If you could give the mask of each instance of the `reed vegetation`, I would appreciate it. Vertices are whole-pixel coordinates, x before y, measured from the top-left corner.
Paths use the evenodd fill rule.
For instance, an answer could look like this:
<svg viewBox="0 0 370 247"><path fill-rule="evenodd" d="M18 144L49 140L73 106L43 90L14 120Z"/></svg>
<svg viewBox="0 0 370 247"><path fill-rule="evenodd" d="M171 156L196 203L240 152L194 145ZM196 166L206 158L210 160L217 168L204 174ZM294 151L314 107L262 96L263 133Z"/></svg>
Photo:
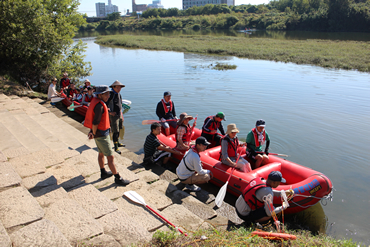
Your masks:
<svg viewBox="0 0 370 247"><path fill-rule="evenodd" d="M253 59L258 59L289 63L302 64L308 64L328 68L332 68L350 70L356 70L364 72L370 72L370 42L319 40L314 39L310 40L284 40L261 38L229 37L203 36L192 35L172 36L130 35L113 35L111 36L102 36L97 38L96 43L103 45L114 46L120 46L128 48L136 48L154 50L188 52L206 54L229 55Z"/></svg>
<svg viewBox="0 0 370 247"><path fill-rule="evenodd" d="M254 236L254 237L250 234L256 229L240 227L229 230L217 230L216 228L209 230L199 230L193 233L188 237L179 234L173 230L165 232L161 231L154 233L152 240L148 243L144 243L138 246L184 246L264 246L268 247L273 246L319 246L334 247L338 246L355 247L359 246L350 239L348 240L343 240L335 239L324 234L313 235L308 231L301 230L297 231L286 231L286 233L295 235L298 239L285 241L281 240L270 240Z"/></svg>

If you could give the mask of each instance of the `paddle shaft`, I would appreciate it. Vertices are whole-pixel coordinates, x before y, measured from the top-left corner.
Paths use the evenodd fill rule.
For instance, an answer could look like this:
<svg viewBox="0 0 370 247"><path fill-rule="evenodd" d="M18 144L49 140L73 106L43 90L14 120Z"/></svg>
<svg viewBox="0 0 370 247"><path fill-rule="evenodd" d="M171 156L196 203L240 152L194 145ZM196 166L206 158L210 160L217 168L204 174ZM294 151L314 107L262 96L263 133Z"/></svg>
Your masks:
<svg viewBox="0 0 370 247"><path fill-rule="evenodd" d="M234 166L230 174L226 183L228 183L231 178L232 175L235 169L235 168ZM235 163L236 165L238 163L240 156L241 158L241 153L242 149L239 154L238 152L238 156Z"/></svg>
<svg viewBox="0 0 370 247"><path fill-rule="evenodd" d="M288 155L284 154L272 153L268 153L272 155L281 156L288 157ZM255 152L259 154L264 154L264 152Z"/></svg>
<svg viewBox="0 0 370 247"><path fill-rule="evenodd" d="M166 219L161 215L149 206L146 203L145 205L146 207L158 216L163 220L172 226L176 229L181 233L186 236L188 236L187 234L182 231L182 230L178 228L173 224Z"/></svg>
<svg viewBox="0 0 370 247"><path fill-rule="evenodd" d="M159 123L163 121L160 120L143 120L142 123L142 125L153 124L151 123L158 122ZM168 119L170 120L166 120L163 122L173 121L177 121L177 119Z"/></svg>

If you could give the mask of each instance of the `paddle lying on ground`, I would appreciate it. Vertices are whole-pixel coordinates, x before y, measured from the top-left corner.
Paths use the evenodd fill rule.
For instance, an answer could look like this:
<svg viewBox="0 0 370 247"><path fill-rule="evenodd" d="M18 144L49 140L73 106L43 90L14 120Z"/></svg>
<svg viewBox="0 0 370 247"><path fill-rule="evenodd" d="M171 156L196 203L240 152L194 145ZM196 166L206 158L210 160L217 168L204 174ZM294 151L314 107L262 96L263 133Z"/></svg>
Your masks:
<svg viewBox="0 0 370 247"><path fill-rule="evenodd" d="M83 106L84 105L71 105L66 108L71 111L76 108Z"/></svg>
<svg viewBox="0 0 370 247"><path fill-rule="evenodd" d="M268 154L279 156L285 157L289 157L289 155L283 154L274 153L270 153ZM264 152L255 152L259 154L264 154Z"/></svg>
<svg viewBox="0 0 370 247"><path fill-rule="evenodd" d="M185 235L185 236L189 236L187 234L182 231L182 230L178 228L173 224L166 219L153 209L145 203L144 199L137 193L134 191L126 191L128 192L124 192L124 194L127 198L136 203L140 204L144 206L150 210L158 216L167 223L176 229L181 233Z"/></svg>
<svg viewBox="0 0 370 247"><path fill-rule="evenodd" d="M218 208L220 208L222 204L225 197L228 184L229 181L235 169L235 167L233 167L231 172L229 176L227 181L226 182L220 189L217 195L215 200L215 204L216 204ZM236 164L238 163L239 159L241 156L241 150L239 154L238 152L238 156L235 163Z"/></svg>
<svg viewBox="0 0 370 247"><path fill-rule="evenodd" d="M151 124L155 122L159 122L158 123L162 121L158 120L143 120L142 123L142 125L146 125ZM177 119L168 119L170 120L165 120L165 122L172 121L177 121Z"/></svg>

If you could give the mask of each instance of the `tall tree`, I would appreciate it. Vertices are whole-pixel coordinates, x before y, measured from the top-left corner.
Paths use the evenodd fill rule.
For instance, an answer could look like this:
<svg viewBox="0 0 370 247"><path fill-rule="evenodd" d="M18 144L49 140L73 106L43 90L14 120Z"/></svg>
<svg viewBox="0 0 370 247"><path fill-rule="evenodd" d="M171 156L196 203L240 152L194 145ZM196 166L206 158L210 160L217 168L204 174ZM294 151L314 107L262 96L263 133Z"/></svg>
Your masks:
<svg viewBox="0 0 370 247"><path fill-rule="evenodd" d="M1 0L0 5L0 72L9 74L21 82L27 82L32 85L38 85L53 76L60 76L64 71L56 71L58 68L67 70L72 77L80 77L89 75L91 68L88 63L84 63L82 59L84 48L82 41L73 47L73 38L78 26L82 25L85 21L82 16L76 11L79 4L78 0ZM82 70L73 71L71 66L63 66L64 62L75 63L77 67L82 67Z"/></svg>

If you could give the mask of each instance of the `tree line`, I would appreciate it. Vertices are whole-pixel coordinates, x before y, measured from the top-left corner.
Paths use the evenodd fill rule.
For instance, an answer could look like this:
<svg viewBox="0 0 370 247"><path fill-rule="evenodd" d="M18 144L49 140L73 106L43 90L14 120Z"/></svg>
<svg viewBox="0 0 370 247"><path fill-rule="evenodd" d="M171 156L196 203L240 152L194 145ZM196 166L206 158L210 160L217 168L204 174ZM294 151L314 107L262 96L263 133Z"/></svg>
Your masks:
<svg viewBox="0 0 370 247"><path fill-rule="evenodd" d="M185 10L180 10L176 8L162 9L149 9L142 13L139 19L135 18L126 20L118 19L111 21L106 20L99 23L91 23L80 27L80 30L116 30L149 29L165 28L166 29L182 29L186 28L201 29L242 29L246 27L259 29L282 30L299 30L322 31L353 31L370 32L370 0L273 0L269 4L229 6L225 4L218 5L208 4L204 6L194 6ZM135 12L132 16L136 16Z"/></svg>

